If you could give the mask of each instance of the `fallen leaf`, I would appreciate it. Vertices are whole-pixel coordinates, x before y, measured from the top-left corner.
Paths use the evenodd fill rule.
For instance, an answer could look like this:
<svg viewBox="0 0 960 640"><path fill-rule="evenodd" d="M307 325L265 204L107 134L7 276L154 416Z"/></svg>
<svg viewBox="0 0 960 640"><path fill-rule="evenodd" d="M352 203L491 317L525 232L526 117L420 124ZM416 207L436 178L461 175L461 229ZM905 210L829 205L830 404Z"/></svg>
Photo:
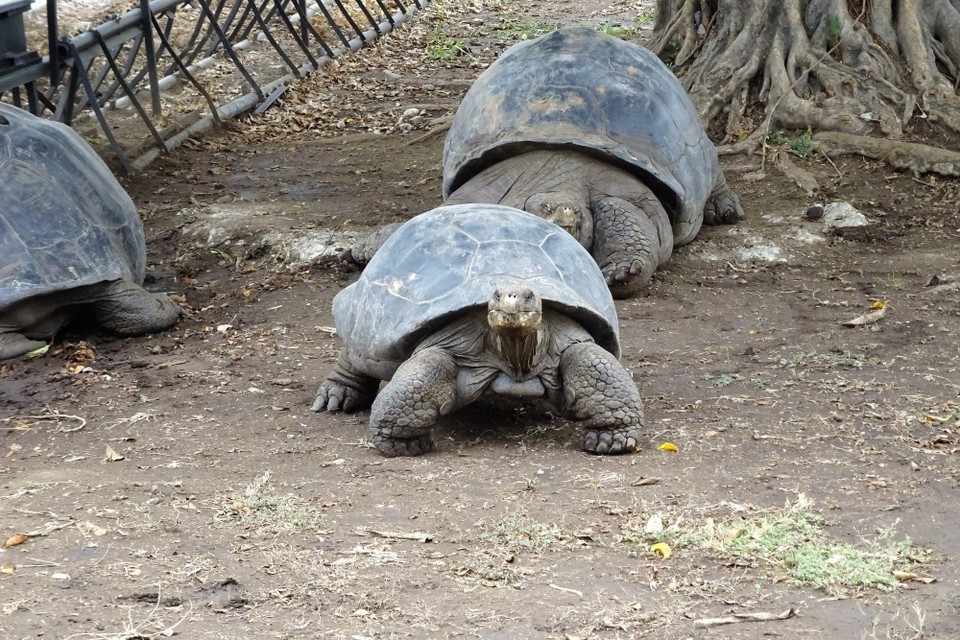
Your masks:
<svg viewBox="0 0 960 640"><path fill-rule="evenodd" d="M842 323L843 326L850 327L862 326L875 323L885 316L887 305L882 302L876 302L871 307L872 311Z"/></svg>
<svg viewBox="0 0 960 640"><path fill-rule="evenodd" d="M660 555L664 559L668 559L672 555L672 551L670 546L666 543L660 542L662 543L656 543L650 546L650 550Z"/></svg>
<svg viewBox="0 0 960 640"><path fill-rule="evenodd" d="M3 545L4 549L22 544L28 540L28 536L21 534L15 534L6 540Z"/></svg>
<svg viewBox="0 0 960 640"><path fill-rule="evenodd" d="M0 573L5 574L13 574L15 570L13 567L3 567L1 568L0 569Z"/></svg>
<svg viewBox="0 0 960 640"><path fill-rule="evenodd" d="M915 573L899 571L894 570L893 574L896 579L901 582L908 582L913 581L925 584L930 584L936 581L937 578L921 576Z"/></svg>
<svg viewBox="0 0 960 640"><path fill-rule="evenodd" d="M668 442L660 444L659 449L663 451L677 452L678 448L675 444Z"/></svg>
<svg viewBox="0 0 960 640"><path fill-rule="evenodd" d="M106 461L114 462L124 460L125 456L122 455L116 452L111 446L107 445L105 457Z"/></svg>
<svg viewBox="0 0 960 640"><path fill-rule="evenodd" d="M47 353L50 348L50 344L43 345L44 346L29 352L25 355L30 358L35 358L43 355Z"/></svg>

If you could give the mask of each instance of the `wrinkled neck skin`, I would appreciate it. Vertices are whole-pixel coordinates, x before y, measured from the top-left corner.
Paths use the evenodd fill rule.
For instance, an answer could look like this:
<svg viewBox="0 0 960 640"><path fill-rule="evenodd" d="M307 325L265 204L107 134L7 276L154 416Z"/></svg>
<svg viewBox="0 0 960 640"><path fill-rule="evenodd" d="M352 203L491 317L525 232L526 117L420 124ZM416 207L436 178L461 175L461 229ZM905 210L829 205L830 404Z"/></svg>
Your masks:
<svg viewBox="0 0 960 640"><path fill-rule="evenodd" d="M534 366L543 328L543 313L541 300L532 290L521 287L506 287L497 289L488 302L488 324L491 332L492 348L498 352L505 364L513 370L514 378L521 379L529 375Z"/></svg>
<svg viewBox="0 0 960 640"><path fill-rule="evenodd" d="M523 378L529 375L534 368L539 345L545 332L543 327L539 326L536 330L525 332L521 331L498 329L491 327L494 348L498 351L504 362L510 366L516 374L515 378Z"/></svg>

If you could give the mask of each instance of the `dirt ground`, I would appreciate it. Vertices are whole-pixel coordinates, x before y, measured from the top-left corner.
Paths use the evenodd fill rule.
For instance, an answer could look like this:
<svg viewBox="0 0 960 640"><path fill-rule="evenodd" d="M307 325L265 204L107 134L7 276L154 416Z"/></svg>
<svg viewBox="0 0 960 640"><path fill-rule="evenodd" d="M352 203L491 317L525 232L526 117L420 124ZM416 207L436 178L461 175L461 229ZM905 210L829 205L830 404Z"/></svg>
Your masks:
<svg viewBox="0 0 960 640"><path fill-rule="evenodd" d="M537 403L484 400L442 422L435 452L417 459L383 459L369 446L365 414L313 414L308 407L338 353L330 300L358 274L331 255L353 234L439 205L442 134L422 140L427 120L448 114L472 79L503 48L541 23L630 27L643 34L645 2L473 3L459 13L444 2L328 76L312 78L258 120L239 122L178 150L125 182L146 219L151 289L173 293L187 312L175 329L126 341L73 327L43 357L0 364L0 536L26 541L0 551L0 636L7 638L666 638L960 638L960 287L960 183L895 172L881 163L812 152L796 162L814 174L825 189L811 197L754 156L723 159L728 178L740 193L749 218L735 227L707 228L658 272L648 294L618 302L624 358L646 402L647 438L642 452L622 457L592 457L577 450L578 428ZM818 567L844 566L845 548L881 558L883 549L902 549L878 586L858 585L851 569L812 578L790 552L820 542L828 551ZM867 227L832 234L802 216L814 200L850 202L871 220ZM295 261L294 241L314 234L331 254L305 263ZM778 518L812 525L768 548L759 546ZM312 105L326 114L321 126L285 132ZM883 318L859 327L843 326L878 301L886 304ZM397 126L398 113L419 108L424 124L408 132ZM423 56L428 47L446 43L452 58ZM670 545L669 558L650 548L656 541ZM771 614L765 622L736 617L742 614Z"/></svg>

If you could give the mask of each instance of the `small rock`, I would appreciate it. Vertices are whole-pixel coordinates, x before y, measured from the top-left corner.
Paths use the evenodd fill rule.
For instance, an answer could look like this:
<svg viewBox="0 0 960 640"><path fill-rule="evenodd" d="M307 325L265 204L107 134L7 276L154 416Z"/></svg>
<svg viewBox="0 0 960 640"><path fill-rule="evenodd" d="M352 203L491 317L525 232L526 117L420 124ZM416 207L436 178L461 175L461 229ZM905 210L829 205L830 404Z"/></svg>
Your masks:
<svg viewBox="0 0 960 640"><path fill-rule="evenodd" d="M828 231L839 228L851 228L867 226L870 223L866 216L847 202L840 201L830 203L824 206L823 221L824 231Z"/></svg>
<svg viewBox="0 0 960 640"><path fill-rule="evenodd" d="M819 203L815 203L807 208L804 214L804 218L807 220L814 221L818 220L822 218L824 213L824 206Z"/></svg>

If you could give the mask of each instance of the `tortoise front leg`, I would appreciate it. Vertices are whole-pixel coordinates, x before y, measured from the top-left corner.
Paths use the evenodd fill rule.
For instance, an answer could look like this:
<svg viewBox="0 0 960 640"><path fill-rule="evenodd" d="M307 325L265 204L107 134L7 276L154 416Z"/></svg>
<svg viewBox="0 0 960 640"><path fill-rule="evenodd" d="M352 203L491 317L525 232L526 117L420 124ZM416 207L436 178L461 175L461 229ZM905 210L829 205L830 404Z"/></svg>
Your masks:
<svg viewBox="0 0 960 640"><path fill-rule="evenodd" d="M742 220L745 216L738 194L729 187L722 172L721 172L704 208L704 223L709 225L732 224Z"/></svg>
<svg viewBox="0 0 960 640"><path fill-rule="evenodd" d="M441 348L431 347L418 352L400 366L391 381L384 387L376 398L371 409L370 422L373 443L380 452L387 457L404 456L419 456L433 449L433 427L440 417L456 409L458 368L452 356Z"/></svg>
<svg viewBox="0 0 960 640"><path fill-rule="evenodd" d="M348 412L364 409L370 406L377 392L380 380L354 371L345 352L341 351L334 366L334 370L319 386L312 410L316 412L328 411L332 412L342 410Z"/></svg>
<svg viewBox="0 0 960 640"><path fill-rule="evenodd" d="M26 354L45 346L47 342L32 340L23 335L23 334L11 331L0 332L0 361L18 357Z"/></svg>
<svg viewBox="0 0 960 640"><path fill-rule="evenodd" d="M617 298L623 298L634 294L648 284L658 266L670 257L673 247L673 235L667 214L657 198L649 191L634 199L636 204L620 198L604 195L594 197L591 202L594 220L594 240L592 254L599 265L613 296Z"/></svg>
<svg viewBox="0 0 960 640"><path fill-rule="evenodd" d="M562 354L560 364L563 385L564 409L572 418L584 421L585 431L582 444L584 451L597 454L619 454L633 452L638 446L644 424L644 415L641 397L628 372L613 355L595 343L577 343L567 348Z"/></svg>

